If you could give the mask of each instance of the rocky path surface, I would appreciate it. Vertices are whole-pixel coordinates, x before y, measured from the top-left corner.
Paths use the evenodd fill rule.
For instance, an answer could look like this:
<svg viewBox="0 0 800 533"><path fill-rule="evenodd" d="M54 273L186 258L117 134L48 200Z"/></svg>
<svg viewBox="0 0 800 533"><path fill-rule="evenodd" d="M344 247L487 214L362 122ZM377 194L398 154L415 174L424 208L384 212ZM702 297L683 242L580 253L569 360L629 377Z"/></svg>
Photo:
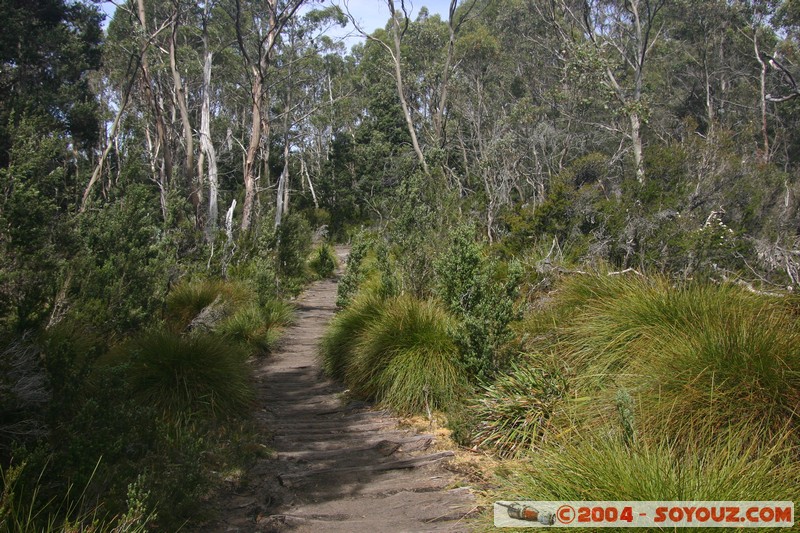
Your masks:
<svg viewBox="0 0 800 533"><path fill-rule="evenodd" d="M438 531L461 532L471 530L467 517L475 511L474 497L444 465L454 454L450 451L435 451L434 437L398 427L398 421L387 412L372 409L366 404L343 400L343 387L324 377L317 356L318 343L335 311L336 280L324 280L311 285L299 300L295 324L285 332L281 349L262 364L257 374L261 410L259 417L269 438L264 444L277 451L277 456L260 460L248 474L244 488L225 498L221 520L210 530L225 532L307 531L312 532L419 532ZM341 257L347 252L343 249L337 249Z"/></svg>

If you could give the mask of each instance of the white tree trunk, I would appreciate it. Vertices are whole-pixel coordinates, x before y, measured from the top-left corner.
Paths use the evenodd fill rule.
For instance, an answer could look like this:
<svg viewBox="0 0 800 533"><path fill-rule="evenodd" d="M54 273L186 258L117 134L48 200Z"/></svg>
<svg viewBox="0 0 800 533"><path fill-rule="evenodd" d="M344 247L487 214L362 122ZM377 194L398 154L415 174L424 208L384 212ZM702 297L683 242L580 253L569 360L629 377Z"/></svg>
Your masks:
<svg viewBox="0 0 800 533"><path fill-rule="evenodd" d="M208 45L208 34L204 23L203 41L204 45L203 90L203 98L201 112L200 143L202 152L208 162L208 212L206 226L207 241L212 242L216 233L218 220L218 176L216 154L211 138L210 123L210 102L212 62L213 54ZM206 17L209 5L206 1Z"/></svg>

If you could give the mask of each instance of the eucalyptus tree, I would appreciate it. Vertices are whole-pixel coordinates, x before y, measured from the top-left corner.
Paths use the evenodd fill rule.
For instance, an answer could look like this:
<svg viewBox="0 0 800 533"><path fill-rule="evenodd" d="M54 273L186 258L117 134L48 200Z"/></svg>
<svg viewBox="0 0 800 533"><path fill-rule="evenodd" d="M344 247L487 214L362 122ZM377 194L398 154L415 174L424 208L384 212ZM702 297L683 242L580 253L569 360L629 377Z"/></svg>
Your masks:
<svg viewBox="0 0 800 533"><path fill-rule="evenodd" d="M572 47L571 55L580 59L583 68L595 69L599 79L616 101L628 122L626 135L630 141L637 180L643 184L645 180L642 125L648 113L645 91L645 75L655 46L661 34L664 23L660 14L668 0L590 0L577 4L569 0L560 0L560 8L563 13L556 20L565 21L559 27L566 44ZM580 33L576 35L576 28Z"/></svg>
<svg viewBox="0 0 800 533"><path fill-rule="evenodd" d="M280 34L301 6L307 0L266 0L262 1L248 0L232 0L227 9L233 21L235 33L244 72L249 83L251 104L249 141L246 151L243 175L245 194L242 210L241 230L248 233L252 226L256 202L259 160L258 156L261 149L261 159L265 161L269 158L269 142L261 142L269 138L271 123L269 113L269 76L275 49Z"/></svg>

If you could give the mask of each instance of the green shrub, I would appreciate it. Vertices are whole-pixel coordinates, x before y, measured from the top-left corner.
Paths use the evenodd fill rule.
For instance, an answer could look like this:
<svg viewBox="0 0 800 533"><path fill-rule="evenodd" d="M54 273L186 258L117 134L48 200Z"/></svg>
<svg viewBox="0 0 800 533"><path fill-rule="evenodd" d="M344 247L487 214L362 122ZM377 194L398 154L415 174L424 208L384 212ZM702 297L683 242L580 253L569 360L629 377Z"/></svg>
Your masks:
<svg viewBox="0 0 800 533"><path fill-rule="evenodd" d="M308 265L313 274L319 279L331 278L338 267L338 261L333 247L328 244L322 244L313 252Z"/></svg>
<svg viewBox="0 0 800 533"><path fill-rule="evenodd" d="M364 266L363 264L371 245L371 241L366 233L362 231L355 238L351 249L347 259L345 271L338 284L337 293L337 307L347 307L351 299L359 289L365 277Z"/></svg>
<svg viewBox="0 0 800 533"><path fill-rule="evenodd" d="M483 385L481 395L471 401L472 417L478 424L474 431L472 440L475 445L492 448L502 456L513 457L531 451L539 445L548 428L550 418L558 403L566 393L566 381L558 372L545 370L536 366L541 362L532 358L516 363L512 363L508 372L502 374L490 385Z"/></svg>
<svg viewBox="0 0 800 533"><path fill-rule="evenodd" d="M277 249L277 272L292 278L305 278L306 259L310 252L312 240L312 233L309 223L303 215L298 213L292 213L285 217L277 231L278 242Z"/></svg>
<svg viewBox="0 0 800 533"><path fill-rule="evenodd" d="M92 208L76 218L80 251L71 259L69 281L64 283L70 303L69 316L105 335L130 333L156 324L165 298L169 278L175 271L187 267L176 263L176 249L182 230L164 231L158 212L158 194L152 187L140 183L122 181L119 188L109 192L111 197L107 203Z"/></svg>
<svg viewBox="0 0 800 533"><path fill-rule="evenodd" d="M517 291L517 281L521 273L515 266L502 273L502 265L484 258L480 245L474 241L474 232L469 226L461 226L455 233L449 248L435 264L436 278L436 291L448 310L461 322L457 338L469 376L476 381L489 379L499 366L498 351L512 337L509 323L517 316L513 306Z"/></svg>
<svg viewBox="0 0 800 533"><path fill-rule="evenodd" d="M321 342L321 354L326 374L336 379L343 380L347 379L347 370L352 361L354 349L364 330L381 316L385 305L382 299L369 293L364 293L357 297L350 306L336 315L331 322Z"/></svg>
<svg viewBox="0 0 800 533"><path fill-rule="evenodd" d="M402 296L386 302L383 313L363 330L353 352L353 359L347 367L346 382L354 394L386 404L399 411L414 413L449 407L464 390L465 376L459 362L458 348L450 332L454 323L446 312L430 301L423 301L407 296Z"/></svg>
<svg viewBox="0 0 800 533"><path fill-rule="evenodd" d="M209 413L215 415L239 415L245 413L253 397L253 392L245 351L223 339L205 335L201 336L184 337L165 331L156 331L143 334L129 343L126 350L130 360L130 377L134 391L144 400L154 405L171 417L183 418L198 413Z"/></svg>

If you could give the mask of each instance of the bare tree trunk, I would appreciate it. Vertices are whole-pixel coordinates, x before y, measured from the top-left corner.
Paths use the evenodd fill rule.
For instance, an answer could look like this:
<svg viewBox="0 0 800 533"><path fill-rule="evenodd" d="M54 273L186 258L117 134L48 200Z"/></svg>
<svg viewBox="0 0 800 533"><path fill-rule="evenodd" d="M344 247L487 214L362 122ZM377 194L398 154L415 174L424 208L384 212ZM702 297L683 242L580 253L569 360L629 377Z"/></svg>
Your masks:
<svg viewBox="0 0 800 533"><path fill-rule="evenodd" d="M245 196L244 201L241 229L245 232L249 230L251 226L256 193L255 188L256 177L255 179L256 156L261 138L261 125L262 85L259 73L254 73L254 78L252 86L252 95L253 99L251 115L252 119L249 145L246 154L244 173Z"/></svg>
<svg viewBox="0 0 800 533"><path fill-rule="evenodd" d="M429 176L429 170L424 155L420 146L409 107L405 96L401 65L401 41L402 33L394 6L394 0L387 0L392 18L392 36L394 49L392 55L396 85L405 121L411 138L412 146L422 167L425 174Z"/></svg>
<svg viewBox="0 0 800 533"><path fill-rule="evenodd" d="M175 98L182 122L185 147L185 158L184 171L186 184L190 191L190 198L195 210L197 221L199 221L199 197L195 180L193 136L189 116L185 92L179 71L178 71L176 58L177 36L180 18L180 4L179 0L175 4L175 9L169 46L169 59L175 94Z"/></svg>
<svg viewBox="0 0 800 533"><path fill-rule="evenodd" d="M454 48L456 33L456 28L454 18L458 0L450 0L448 25L449 35L447 50L441 83L438 105L433 117L434 134L439 147L442 148L444 143L444 113L448 96L448 89L451 67L454 54Z"/></svg>
<svg viewBox="0 0 800 533"><path fill-rule="evenodd" d="M144 89L148 100L151 106L154 117L156 136L156 140L154 148L151 152L152 157L157 157L158 152L161 152L162 162L162 166L157 166L160 174L160 188L165 191L171 178L172 172L172 164L166 129L163 118L161 105L153 90L152 81L150 73L146 50L145 51L140 62L140 67L142 72ZM146 13L145 11L144 0L137 0L139 22L145 35L147 34Z"/></svg>
<svg viewBox="0 0 800 533"><path fill-rule="evenodd" d="M768 132L767 109L766 77L767 73L767 65L761 56L758 41L758 29L756 28L753 35L753 43L755 56L760 66L760 94L761 128L763 147L762 161L767 162L770 160L770 144Z"/></svg>
<svg viewBox="0 0 800 533"><path fill-rule="evenodd" d="M636 176L639 183L643 184L645 180L645 173L643 157L643 144L641 134L641 123L639 115L635 112L631 112L629 117L631 132L631 139L634 158L634 163L636 171Z"/></svg>
<svg viewBox="0 0 800 533"><path fill-rule="evenodd" d="M301 156L300 160L301 168L301 181L303 176L307 179L308 184L312 197L315 208L319 209L319 204L311 178L311 177L303 158Z"/></svg>
<svg viewBox="0 0 800 533"><path fill-rule="evenodd" d="M206 229L207 240L212 243L216 235L218 220L218 175L216 153L211 139L210 122L210 100L212 63L213 53L210 48L207 27L210 5L208 0L205 4L203 24L203 45L204 55L203 78L203 98L201 112L200 143L202 152L208 162L208 211Z"/></svg>
<svg viewBox="0 0 800 533"><path fill-rule="evenodd" d="M88 204L88 200L91 190L102 174L104 164L111 150L115 145L117 140L120 121L123 114L127 106L129 94L133 79L123 94L123 97L111 128L110 137L104 150L103 151L99 160L93 171L91 178L84 191L79 211L80 213L84 212Z"/></svg>

